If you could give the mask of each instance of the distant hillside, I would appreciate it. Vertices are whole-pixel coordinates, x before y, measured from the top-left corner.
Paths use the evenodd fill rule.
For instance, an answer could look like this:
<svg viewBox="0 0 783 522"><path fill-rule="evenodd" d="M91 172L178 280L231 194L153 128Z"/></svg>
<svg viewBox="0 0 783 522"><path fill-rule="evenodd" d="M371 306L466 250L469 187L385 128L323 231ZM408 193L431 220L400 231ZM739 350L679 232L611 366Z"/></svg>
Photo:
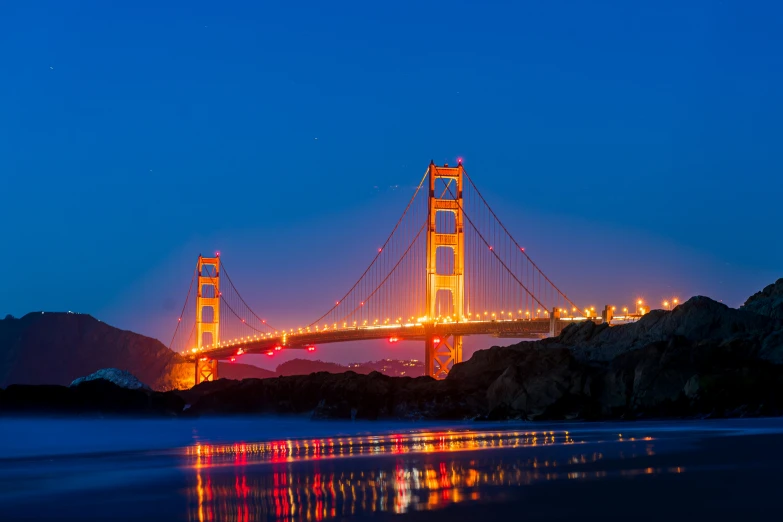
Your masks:
<svg viewBox="0 0 783 522"><path fill-rule="evenodd" d="M171 351L159 341L133 332L118 329L85 314L35 312L18 319L8 318L0 321L0 388L13 384L55 384L68 385L75 379L105 368L116 368L129 371L144 383L156 390L182 389L194 386L195 370L192 363L184 363L179 355ZM235 363L220 363L218 373L221 377L234 379L274 377L274 373L251 365Z"/></svg>
<svg viewBox="0 0 783 522"><path fill-rule="evenodd" d="M374 371L391 376L403 376L416 377L424 375L424 364L420 361L412 361L385 359L373 362L359 363L353 363L345 365L317 360L294 359L279 365L276 369L276 374L282 376L305 375L318 372L341 373L347 371L352 371L359 374L368 374Z"/></svg>
<svg viewBox="0 0 783 522"><path fill-rule="evenodd" d="M218 373L219 378L224 379L229 379L240 380L248 378L259 378L259 379L276 377L278 375L275 372L252 365L248 364L235 363L219 362Z"/></svg>

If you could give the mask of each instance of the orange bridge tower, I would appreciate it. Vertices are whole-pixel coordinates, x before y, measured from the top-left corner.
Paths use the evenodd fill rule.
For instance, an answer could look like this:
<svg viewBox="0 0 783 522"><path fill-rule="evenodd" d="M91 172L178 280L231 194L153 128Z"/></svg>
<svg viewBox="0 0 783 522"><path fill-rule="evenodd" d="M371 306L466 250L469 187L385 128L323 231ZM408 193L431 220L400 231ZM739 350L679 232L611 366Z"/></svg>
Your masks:
<svg viewBox="0 0 783 522"><path fill-rule="evenodd" d="M218 256L209 258L199 255L197 276L198 280L196 303L196 347L201 348L206 344L214 345L219 342L220 308L219 304L220 300L219 282L220 276L220 260ZM218 379L218 360L201 357L196 360L195 377L195 384ZM205 343L205 333L209 336Z"/></svg>
<svg viewBox="0 0 783 522"><path fill-rule="evenodd" d="M437 319L438 294L442 291L448 291L451 313L450 321L461 322L465 319L464 300L464 232L463 209L463 167L460 161L456 167L443 166L438 168L432 161L429 167L429 181L427 239L426 315L429 324L433 324ZM462 336L457 334L447 335L438 335L431 331L425 336L425 374L438 379L445 378L453 365L462 361ZM442 263L451 268L450 273L438 273L438 248L450 251L446 255L453 255L453 262ZM447 230L438 230L436 217L442 212L453 213L453 227ZM444 187L443 193L452 197L436 198L436 184Z"/></svg>

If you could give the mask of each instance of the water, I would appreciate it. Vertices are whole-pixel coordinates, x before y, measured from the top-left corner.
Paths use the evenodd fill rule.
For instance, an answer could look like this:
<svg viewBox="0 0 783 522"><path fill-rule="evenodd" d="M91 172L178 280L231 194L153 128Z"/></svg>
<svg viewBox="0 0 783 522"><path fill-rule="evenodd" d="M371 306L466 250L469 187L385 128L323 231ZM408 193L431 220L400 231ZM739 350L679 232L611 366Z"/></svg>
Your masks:
<svg viewBox="0 0 783 522"><path fill-rule="evenodd" d="M647 520L709 518L724 520L776 514L783 422L778 419L685 422L533 424L529 423L461 424L312 422L304 419L257 418L155 421L145 420L0 420L0 520L185 520L189 521L316 520L374 517L463 520L498 517L531 520L587 518Z"/></svg>

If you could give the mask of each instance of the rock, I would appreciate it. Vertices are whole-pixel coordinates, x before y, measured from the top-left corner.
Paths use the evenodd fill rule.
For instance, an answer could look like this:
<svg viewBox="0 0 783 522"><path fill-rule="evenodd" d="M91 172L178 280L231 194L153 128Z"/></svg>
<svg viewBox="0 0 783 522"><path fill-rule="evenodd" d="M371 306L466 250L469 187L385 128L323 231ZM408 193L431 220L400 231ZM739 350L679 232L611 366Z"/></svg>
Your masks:
<svg viewBox="0 0 783 522"><path fill-rule="evenodd" d="M184 401L172 392L152 392L141 389L125 389L103 378L89 381L85 381L74 387L68 387L56 385L12 385L6 388L0 396L0 415L99 415L173 416L179 415L184 407Z"/></svg>
<svg viewBox="0 0 783 522"><path fill-rule="evenodd" d="M760 358L776 364L783 364L783 329L774 332L764 338L759 354Z"/></svg>
<svg viewBox="0 0 783 522"><path fill-rule="evenodd" d="M476 401L471 402L459 386L445 384L428 377L411 378L405 377L389 377L376 372L365 375L348 372L337 374L322 372L304 376L289 376L270 379L247 379L220 385L215 384L216 389L197 397L188 411L188 415L256 414L260 413L293 414L309 413L313 419L333 418L346 419L411 418L463 418L477 409Z"/></svg>
<svg viewBox="0 0 783 522"><path fill-rule="evenodd" d="M149 387L140 381L132 374L126 371L113 368L108 368L99 370L87 376L78 378L71 383L69 387L74 387L80 385L81 383L98 379L103 379L113 383L122 388L134 390L140 389L147 390L151 390Z"/></svg>
<svg viewBox="0 0 783 522"><path fill-rule="evenodd" d="M752 312L772 318L779 321L783 321L783 277L774 283L767 286L762 290L749 297L741 308L743 310Z"/></svg>
<svg viewBox="0 0 783 522"><path fill-rule="evenodd" d="M636 322L619 326L595 325L590 322L576 323L565 328L559 337L543 341L547 343L558 344L569 347L578 359L593 361L608 361L628 351L641 348L655 342L681 337L689 341L722 340L744 336L764 336L772 330L769 320L749 311L733 309L706 297L697 296L676 307L673 311L653 310Z"/></svg>
<svg viewBox="0 0 783 522"><path fill-rule="evenodd" d="M700 375L693 375L686 383L683 389L683 394L690 399L694 399L698 396L700 388Z"/></svg>
<svg viewBox="0 0 783 522"><path fill-rule="evenodd" d="M590 392L586 388L589 373L586 367L577 362L569 350L564 348L536 347L521 350L523 357L516 359L487 389L487 408L491 411L503 405L531 420L542 418L556 419L562 417L562 412L555 413L556 406L569 402L580 402L588 397ZM467 364L479 364L471 360Z"/></svg>

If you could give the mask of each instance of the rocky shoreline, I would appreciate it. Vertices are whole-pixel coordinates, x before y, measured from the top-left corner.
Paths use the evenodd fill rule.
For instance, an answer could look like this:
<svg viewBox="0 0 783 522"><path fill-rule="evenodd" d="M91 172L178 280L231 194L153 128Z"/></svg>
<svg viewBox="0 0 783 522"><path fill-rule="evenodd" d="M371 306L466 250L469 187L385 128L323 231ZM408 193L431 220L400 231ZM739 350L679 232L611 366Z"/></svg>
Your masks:
<svg viewBox="0 0 783 522"><path fill-rule="evenodd" d="M204 383L184 391L156 392L143 389L129 390L101 379L85 381L73 387L12 385L0 392L0 414L41 413L93 415L135 414L180 417L261 414L310 414L312 418L367 419L398 418L408 419L547 420L576 419L590 420L682 417L783 416L783 278L748 299L741 309L733 309L705 297L694 297L671 311L654 310L635 323L616 326L588 322L571 324L558 337L477 351L468 361L455 366L448 378L440 382L427 377L390 377L374 372L363 376L350 371L340 374L322 373L264 379L224 380Z"/></svg>

